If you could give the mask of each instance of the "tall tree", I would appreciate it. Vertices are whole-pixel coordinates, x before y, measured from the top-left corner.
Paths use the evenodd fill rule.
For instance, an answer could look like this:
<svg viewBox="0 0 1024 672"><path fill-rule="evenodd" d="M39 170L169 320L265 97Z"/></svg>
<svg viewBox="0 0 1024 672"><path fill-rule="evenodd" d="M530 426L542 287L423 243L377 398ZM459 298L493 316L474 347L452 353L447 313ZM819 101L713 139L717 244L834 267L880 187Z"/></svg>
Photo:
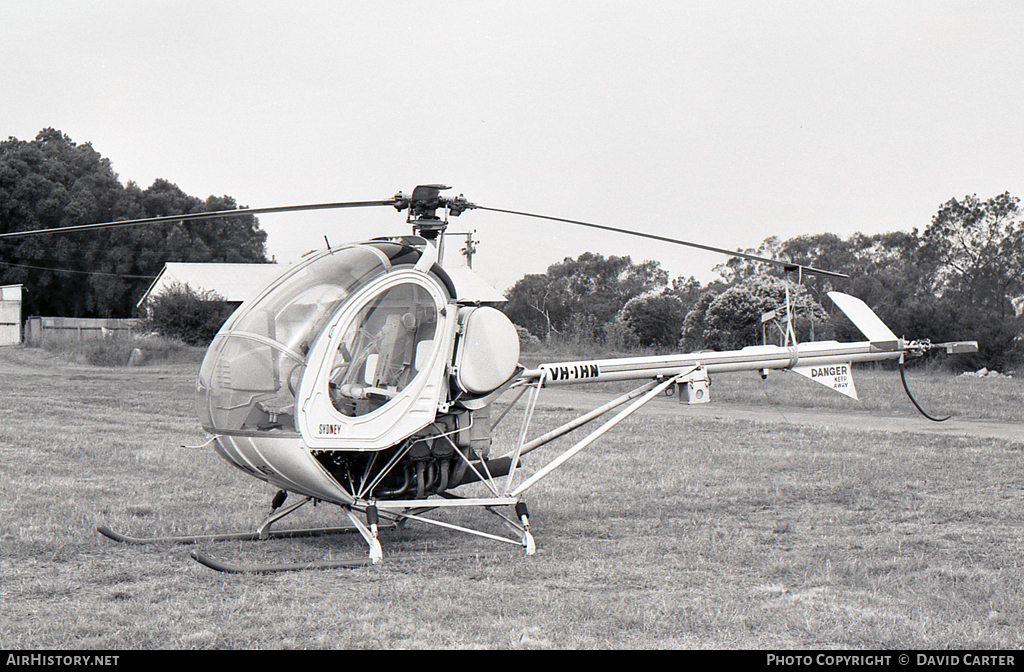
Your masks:
<svg viewBox="0 0 1024 672"><path fill-rule="evenodd" d="M938 262L939 270L935 278L934 289L940 294L954 297L963 304L986 308L1002 316L1011 313L1010 299L1024 291L1024 232L1018 198L1005 193L982 202L976 195L948 201L943 205L924 234L925 252Z"/></svg>
<svg viewBox="0 0 1024 672"><path fill-rule="evenodd" d="M895 332L912 338L930 336L927 331L921 332L922 321L935 310L929 291L930 279L935 267L921 258L922 241L917 231L897 232L869 235L857 233L844 240L834 234L822 234L796 237L785 242L781 247L781 254L791 261L845 273L850 279L838 279L807 276L802 283L819 304L831 308L826 293L834 289L855 295L870 305ZM838 311L832 311L836 324L837 338L858 340L863 335Z"/></svg>
<svg viewBox="0 0 1024 672"><path fill-rule="evenodd" d="M828 335L828 315L804 287L774 276L753 275L720 293L706 292L686 317L680 345L689 350L707 349L732 350L760 343L762 336L761 314L786 306L786 295L788 290L793 316L793 322L798 340L810 340L812 333L819 337ZM769 342L776 340L776 334L763 334Z"/></svg>
<svg viewBox="0 0 1024 672"><path fill-rule="evenodd" d="M942 205L923 235L924 242L921 257L936 268L931 289L950 309L947 338L977 338L980 342L979 360L1001 369L1024 357L1024 349L1020 338L1024 324L1015 311L1012 300L1024 293L1024 227L1018 198L1005 193L983 201L974 195L953 199Z"/></svg>
<svg viewBox="0 0 1024 672"><path fill-rule="evenodd" d="M504 311L514 322L526 328L536 335L545 338L554 333L564 333L572 329L589 331L584 336L599 340L604 337L603 326L611 322L627 301L636 296L663 288L668 284L668 273L656 262L649 260L636 265L628 256L605 256L587 251L575 259L567 258L549 267L545 273L526 276L506 292L507 303Z"/></svg>
<svg viewBox="0 0 1024 672"><path fill-rule="evenodd" d="M637 342L642 346L675 346L679 340L685 314L684 302L677 296L669 291L658 294L637 296L629 300L622 309L620 315L622 320L637 337Z"/></svg>
<svg viewBox="0 0 1024 672"><path fill-rule="evenodd" d="M26 290L25 310L40 315L91 317L126 317L166 261L195 261L266 262L265 235L254 216L243 217L0 240L0 284L25 284ZM147 217L235 209L235 201L227 196L200 199L186 194L170 182L160 179L144 191L132 182L122 186L108 159L102 157L89 143L77 144L60 131L47 127L28 143L12 138L0 143L0 232L23 231Z"/></svg>

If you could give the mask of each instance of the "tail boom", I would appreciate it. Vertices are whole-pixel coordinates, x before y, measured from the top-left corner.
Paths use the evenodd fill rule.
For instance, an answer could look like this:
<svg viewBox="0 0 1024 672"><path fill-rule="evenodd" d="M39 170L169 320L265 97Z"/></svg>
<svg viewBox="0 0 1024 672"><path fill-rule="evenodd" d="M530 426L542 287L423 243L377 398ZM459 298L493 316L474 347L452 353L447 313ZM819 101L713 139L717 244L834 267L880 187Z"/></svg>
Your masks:
<svg viewBox="0 0 1024 672"><path fill-rule="evenodd" d="M529 381L543 380L543 386L646 379L676 376L698 367L710 373L744 371L791 369L797 367L813 367L897 359L910 347L899 338L896 343L888 342L879 344L871 342L842 343L835 341L820 341L801 343L794 347L768 346L753 346L733 351L690 353L686 354L562 362L545 364L521 374Z"/></svg>
<svg viewBox="0 0 1024 672"><path fill-rule="evenodd" d="M673 377L697 371L709 373L755 370L792 370L841 393L857 398L849 373L849 365L855 362L873 362L902 359L907 355L918 356L934 348L943 347L950 354L977 351L977 342L969 341L933 344L928 341L908 341L895 335L861 299L837 292L830 292L829 296L869 340L850 343L834 341L812 341L786 347L775 345L752 346L733 351L688 353L684 354L550 363L524 372L521 377L527 382L540 382L542 386ZM847 366L845 371L833 367Z"/></svg>

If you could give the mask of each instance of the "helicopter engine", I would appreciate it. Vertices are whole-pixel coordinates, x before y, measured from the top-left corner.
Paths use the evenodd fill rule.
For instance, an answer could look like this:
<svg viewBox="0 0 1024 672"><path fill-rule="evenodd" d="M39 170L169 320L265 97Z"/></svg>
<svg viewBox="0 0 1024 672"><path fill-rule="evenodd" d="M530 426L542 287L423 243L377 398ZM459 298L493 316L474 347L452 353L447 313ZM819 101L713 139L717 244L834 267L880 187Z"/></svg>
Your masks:
<svg viewBox="0 0 1024 672"><path fill-rule="evenodd" d="M195 400L202 426L215 437L217 450L228 462L286 491L345 505L357 499L421 499L480 479L482 474L508 474L510 460L488 460L490 445L489 405L520 372L518 334L507 316L464 291L462 296L448 273L434 262L430 242L416 236L371 241L323 251L297 264L229 318L211 344L200 371Z"/></svg>
<svg viewBox="0 0 1024 672"><path fill-rule="evenodd" d="M376 499L423 499L480 479L470 467L471 462L478 470L485 470L493 475L508 474L509 460L487 460L491 443L490 429L487 425L489 408L478 410L440 416L431 426L406 440L403 444L375 453L368 454L334 450L312 451L313 457L339 482L354 490L365 475L382 476L382 466L394 460L394 466L387 471L369 494Z"/></svg>

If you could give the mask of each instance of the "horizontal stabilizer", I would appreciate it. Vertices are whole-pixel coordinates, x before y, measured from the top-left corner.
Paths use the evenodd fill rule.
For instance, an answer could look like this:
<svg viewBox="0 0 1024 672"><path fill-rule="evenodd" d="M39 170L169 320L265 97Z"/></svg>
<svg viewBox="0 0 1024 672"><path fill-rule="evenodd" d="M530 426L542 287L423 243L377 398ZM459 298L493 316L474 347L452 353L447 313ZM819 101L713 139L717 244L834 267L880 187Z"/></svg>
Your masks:
<svg viewBox="0 0 1024 672"><path fill-rule="evenodd" d="M899 339L871 309L861 299L842 293L832 291L827 294L859 330L874 344L892 344L894 348L898 343Z"/></svg>
<svg viewBox="0 0 1024 672"><path fill-rule="evenodd" d="M956 341L954 342L947 342L935 344L931 344L933 348L945 348L948 355L949 354L953 354L974 353L978 352L978 341Z"/></svg>

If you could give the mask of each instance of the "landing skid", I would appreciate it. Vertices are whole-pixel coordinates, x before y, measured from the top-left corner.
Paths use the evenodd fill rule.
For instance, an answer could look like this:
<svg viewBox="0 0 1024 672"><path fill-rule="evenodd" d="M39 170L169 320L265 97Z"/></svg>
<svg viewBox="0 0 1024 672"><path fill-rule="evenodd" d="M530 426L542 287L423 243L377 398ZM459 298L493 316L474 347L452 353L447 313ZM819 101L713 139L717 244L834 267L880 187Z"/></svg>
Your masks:
<svg viewBox="0 0 1024 672"><path fill-rule="evenodd" d="M254 541L264 539L273 539L311 537L340 533L348 533L358 531L354 526L297 529L265 532L263 537L259 532L245 533L232 533L188 536L136 537L119 533L102 524L97 526L97 532L117 542L134 545L157 544L167 543L176 544L198 544L206 542L231 541Z"/></svg>
<svg viewBox="0 0 1024 672"><path fill-rule="evenodd" d="M290 563L240 564L223 561L199 551L191 551L190 556L197 562L213 570L226 573L242 573L259 574L309 570L314 569L350 569L375 565L376 561L369 557ZM397 555L389 555L389 563L396 563L425 560L443 560L476 558L494 554L482 553L458 553L436 554Z"/></svg>
<svg viewBox="0 0 1024 672"><path fill-rule="evenodd" d="M280 508L287 494L281 491L274 498L271 512L252 533L231 533L204 535L151 537L145 538L126 535L114 531L105 525L97 525L97 532L115 541L130 544L157 544L162 543L193 544L222 541L249 541L270 539L306 537L360 531L355 520L353 525L336 527L314 528L274 531L270 529L271 525L311 501L313 499L308 497L286 507Z"/></svg>

